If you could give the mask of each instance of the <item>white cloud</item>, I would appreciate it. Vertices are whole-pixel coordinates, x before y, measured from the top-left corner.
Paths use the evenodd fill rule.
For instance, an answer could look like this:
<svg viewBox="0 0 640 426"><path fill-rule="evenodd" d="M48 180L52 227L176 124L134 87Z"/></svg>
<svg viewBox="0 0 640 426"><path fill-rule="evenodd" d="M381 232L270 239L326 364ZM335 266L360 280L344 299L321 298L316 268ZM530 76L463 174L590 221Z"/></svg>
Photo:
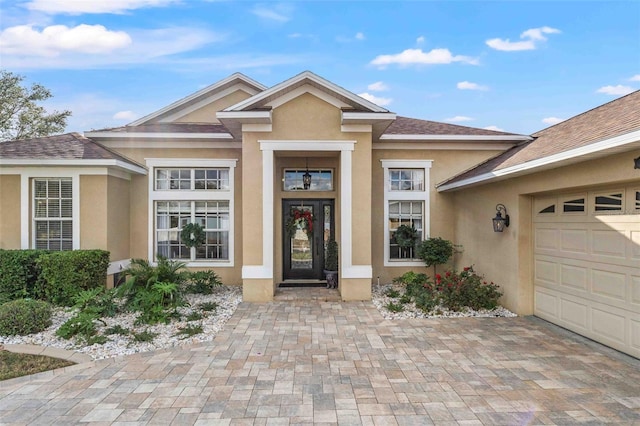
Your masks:
<svg viewBox="0 0 640 426"><path fill-rule="evenodd" d="M489 90L488 86L483 85L479 85L479 84L466 81L462 81L462 82L457 83L457 88L461 90L472 90L485 91Z"/></svg>
<svg viewBox="0 0 640 426"><path fill-rule="evenodd" d="M625 95L633 92L637 90L629 86L619 85L614 86L608 85L609 86L604 86L598 89L596 92L611 95Z"/></svg>
<svg viewBox="0 0 640 426"><path fill-rule="evenodd" d="M542 34L554 34L561 33L561 31L557 29L545 26L544 27L531 29L524 31L520 36L520 38L528 38L534 40L538 40L543 41L548 39Z"/></svg>
<svg viewBox="0 0 640 426"><path fill-rule="evenodd" d="M366 93L361 93L357 95L375 104L380 106L384 106L388 105L392 102L391 98L378 97L369 93L365 92Z"/></svg>
<svg viewBox="0 0 640 426"><path fill-rule="evenodd" d="M479 60L467 56L457 55L453 56L448 49L442 48L438 48L425 53L420 49L407 49L398 54L386 55L380 55L370 62L372 65L376 65L382 68L391 64L398 64L402 66L429 64L449 64L455 62L459 62L477 65Z"/></svg>
<svg viewBox="0 0 640 426"><path fill-rule="evenodd" d="M74 28L59 26L46 27L42 31L29 26L11 27L0 33L0 49L2 53L2 62L4 67L18 70L29 69L82 69L102 67L106 68L119 66L123 64L165 63L168 55L187 52L224 39L224 35L192 27L178 27L144 30L133 30L128 32L110 31L99 25L80 25ZM187 58L172 58L171 65L177 65L188 60Z"/></svg>
<svg viewBox="0 0 640 426"><path fill-rule="evenodd" d="M291 18L291 9L289 6L279 3L274 5L270 3L268 4L260 4L255 6L250 12L262 19L269 21L274 21L279 23L283 23L288 22Z"/></svg>
<svg viewBox="0 0 640 426"><path fill-rule="evenodd" d="M425 42L425 38L424 36L420 36L416 39L416 43L419 44L421 44Z"/></svg>
<svg viewBox="0 0 640 426"><path fill-rule="evenodd" d="M381 81L380 81L367 85L368 90L375 91L385 91L389 90L389 88L386 84Z"/></svg>
<svg viewBox="0 0 640 426"><path fill-rule="evenodd" d="M557 124L565 120L565 119L560 118L556 117L545 117L547 118L543 118L542 121L544 124L553 125Z"/></svg>
<svg viewBox="0 0 640 426"><path fill-rule="evenodd" d="M365 37L363 33L362 32L358 32L357 34L356 32L355 38L358 40L365 40Z"/></svg>
<svg viewBox="0 0 640 426"><path fill-rule="evenodd" d="M630 80L628 81L640 81L640 74L637 74L632 77L628 79Z"/></svg>
<svg viewBox="0 0 640 426"><path fill-rule="evenodd" d="M40 31L29 25L23 25L10 27L0 32L0 48L5 56L11 54L35 56L57 56L64 52L74 52L92 54L101 54L124 48L132 44L132 39L126 32L107 30L103 25L90 25L82 24L71 28L64 25L54 25L46 27Z"/></svg>
<svg viewBox="0 0 640 426"><path fill-rule="evenodd" d="M548 40L543 34L551 34L560 33L561 31L557 29L545 26L544 27L529 29L521 33L520 37L524 41L511 41L508 39L493 38L486 41L486 44L491 48L502 51L512 51L535 50L537 47L537 42L542 42Z"/></svg>
<svg viewBox="0 0 640 426"><path fill-rule="evenodd" d="M128 110L124 110L126 111L120 111L114 114L112 118L115 120L132 121L133 121L138 118L138 115L132 111Z"/></svg>
<svg viewBox="0 0 640 426"><path fill-rule="evenodd" d="M489 126L487 126L482 129L494 131L504 132L505 130L497 126L493 125Z"/></svg>
<svg viewBox="0 0 640 426"><path fill-rule="evenodd" d="M452 122L464 122L476 120L474 118L465 116L453 116L455 117L445 118L445 121Z"/></svg>
<svg viewBox="0 0 640 426"><path fill-rule="evenodd" d="M117 0L99 1L77 0L32 0L25 5L30 10L54 14L58 13L71 14L95 14L112 13L117 14L136 9L148 7L160 7L179 2L181 0Z"/></svg>
<svg viewBox="0 0 640 426"><path fill-rule="evenodd" d="M361 32L357 32L353 37L348 37L342 36L340 35L335 37L335 41L342 43L348 43L356 41L362 41L366 39L365 35Z"/></svg>

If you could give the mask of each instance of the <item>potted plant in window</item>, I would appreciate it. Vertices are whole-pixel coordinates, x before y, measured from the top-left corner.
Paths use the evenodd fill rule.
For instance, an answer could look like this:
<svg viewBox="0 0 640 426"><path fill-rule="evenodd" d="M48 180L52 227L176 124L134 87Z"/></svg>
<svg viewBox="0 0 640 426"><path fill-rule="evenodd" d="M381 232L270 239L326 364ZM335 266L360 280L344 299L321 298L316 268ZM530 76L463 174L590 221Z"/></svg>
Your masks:
<svg viewBox="0 0 640 426"><path fill-rule="evenodd" d="M336 241L332 238L327 243L325 255L325 259L324 272L326 277L327 283L327 288L337 288L338 280L338 245Z"/></svg>

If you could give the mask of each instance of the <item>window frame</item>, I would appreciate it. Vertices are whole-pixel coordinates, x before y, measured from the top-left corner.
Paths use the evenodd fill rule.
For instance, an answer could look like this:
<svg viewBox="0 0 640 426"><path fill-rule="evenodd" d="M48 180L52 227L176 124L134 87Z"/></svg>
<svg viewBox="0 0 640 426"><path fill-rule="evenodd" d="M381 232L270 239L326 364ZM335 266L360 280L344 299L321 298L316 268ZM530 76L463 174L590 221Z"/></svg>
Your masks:
<svg viewBox="0 0 640 426"><path fill-rule="evenodd" d="M86 169L82 168L73 171L56 169L44 167L25 167L20 174L21 183L20 200L20 215L21 219L20 232L20 245L21 249L35 249L35 226L34 179L56 179L60 178L67 179L71 179L72 185L72 249L76 250L80 249L80 175L86 173Z"/></svg>
<svg viewBox="0 0 640 426"><path fill-rule="evenodd" d="M414 267L424 263L421 259L417 258L413 259L390 259L390 248L389 203L393 201L405 201L422 202L423 210L422 225L422 240L427 239L430 235L430 178L429 174L433 161L431 160L380 160L383 170L384 205L383 210L384 254L384 267ZM391 190L390 170L400 170L403 169L423 169L423 190Z"/></svg>
<svg viewBox="0 0 640 426"><path fill-rule="evenodd" d="M59 222L61 226L60 249L50 248L50 244L53 239L47 238L47 248L42 248L43 250L60 251L69 251L74 249L73 216L73 199L74 191L72 178L60 177L36 177L31 179L31 201L32 205L31 212L32 231L31 242L33 248L36 249L38 244L37 233L38 223L46 223ZM37 216L37 212L38 200L45 200L47 205L47 212L50 200L58 200L62 205L62 200L70 200L71 204L71 215L67 217L63 216L63 209L60 205L59 215L54 217L47 215L41 217ZM65 240L62 236L62 222L69 222L71 225L71 246L68 248L62 248L63 241ZM55 198L49 196L49 182L59 181L59 196ZM37 182L46 182L47 187L46 191L47 193L45 197L37 197L36 190ZM62 197L62 182L68 182L71 186L71 197Z"/></svg>
<svg viewBox="0 0 640 426"><path fill-rule="evenodd" d="M235 192L235 169L238 160L234 159L172 159L146 158L145 161L150 170L148 182L149 193L148 204L148 259L153 264L157 264L157 255L156 202L161 201L195 202L200 201L227 201L229 206L229 226L228 235L229 245L228 250L229 258L225 260L215 260L209 259L197 260L192 249L190 259L176 259L182 261L186 261L188 267L233 267L235 262L234 256L235 248L235 208L234 204ZM156 169L191 169L191 181L194 183L195 169L228 169L229 189L196 189L192 183L191 189L156 189Z"/></svg>

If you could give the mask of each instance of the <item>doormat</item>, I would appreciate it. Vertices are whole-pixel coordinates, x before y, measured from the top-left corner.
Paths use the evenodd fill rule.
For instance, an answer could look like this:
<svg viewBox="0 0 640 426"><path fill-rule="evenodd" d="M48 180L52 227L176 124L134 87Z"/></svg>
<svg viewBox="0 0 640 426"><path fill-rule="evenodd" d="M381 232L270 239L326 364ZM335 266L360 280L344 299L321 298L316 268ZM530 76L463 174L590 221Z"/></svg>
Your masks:
<svg viewBox="0 0 640 426"><path fill-rule="evenodd" d="M302 288L306 287L307 288L317 288L326 287L327 285L326 283L318 282L313 283L309 282L289 282L285 283L281 283L279 284L279 288L294 288L292 287Z"/></svg>

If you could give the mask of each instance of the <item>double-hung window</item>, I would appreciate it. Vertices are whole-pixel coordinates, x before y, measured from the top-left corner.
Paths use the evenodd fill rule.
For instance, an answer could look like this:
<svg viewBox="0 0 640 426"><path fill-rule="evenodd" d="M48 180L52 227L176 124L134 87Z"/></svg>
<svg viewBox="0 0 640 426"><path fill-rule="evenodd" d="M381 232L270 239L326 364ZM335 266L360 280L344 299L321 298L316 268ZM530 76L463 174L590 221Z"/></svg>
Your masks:
<svg viewBox="0 0 640 426"><path fill-rule="evenodd" d="M381 160L384 171L384 200L385 266L414 266L416 261L420 261L414 248L401 247L396 240L395 234L399 227L403 225L413 227L417 232L417 242L428 237L429 221L429 172L432 162L427 160Z"/></svg>
<svg viewBox="0 0 640 426"><path fill-rule="evenodd" d="M147 159L147 164L153 172L150 178L150 226L151 230L150 259L155 260L158 256L185 261L196 266L233 266L233 180L236 160L199 160ZM196 247L187 247L181 237L181 233L184 227L191 223L200 225L203 229L205 236L204 242Z"/></svg>
<svg viewBox="0 0 640 426"><path fill-rule="evenodd" d="M73 187L71 178L35 178L33 182L33 210L34 232L34 247L38 249L55 250L73 250Z"/></svg>

